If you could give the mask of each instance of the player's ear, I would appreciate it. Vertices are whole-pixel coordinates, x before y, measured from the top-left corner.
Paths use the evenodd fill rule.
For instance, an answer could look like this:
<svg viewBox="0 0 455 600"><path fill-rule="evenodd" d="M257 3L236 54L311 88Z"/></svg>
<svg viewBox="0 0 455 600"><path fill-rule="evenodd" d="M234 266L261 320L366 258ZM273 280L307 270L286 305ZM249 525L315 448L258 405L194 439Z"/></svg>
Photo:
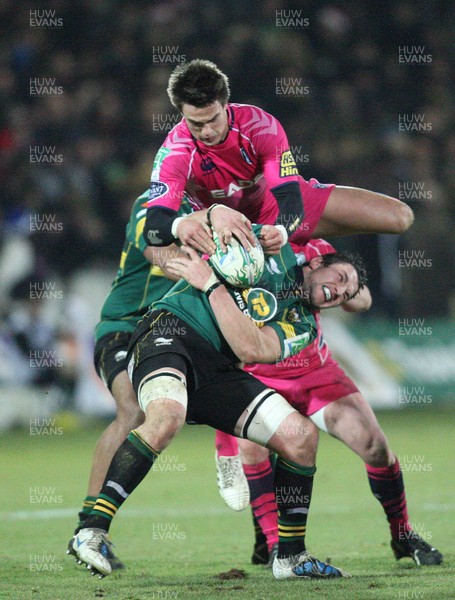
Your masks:
<svg viewBox="0 0 455 600"><path fill-rule="evenodd" d="M321 256L315 256L317 257L313 257L309 262L308 265L310 268L311 269L315 269L319 267L323 264L323 257Z"/></svg>

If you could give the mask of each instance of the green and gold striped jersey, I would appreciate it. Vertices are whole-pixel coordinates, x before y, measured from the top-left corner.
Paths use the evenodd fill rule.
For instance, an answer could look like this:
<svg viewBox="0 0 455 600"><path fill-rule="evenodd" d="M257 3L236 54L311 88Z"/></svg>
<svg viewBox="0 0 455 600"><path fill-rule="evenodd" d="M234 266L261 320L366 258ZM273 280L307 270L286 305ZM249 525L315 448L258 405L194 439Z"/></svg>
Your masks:
<svg viewBox="0 0 455 600"><path fill-rule="evenodd" d="M129 222L126 227L126 236L122 251L117 275L106 298L101 311L101 321L96 325L95 336L97 340L105 334L120 331L133 332L138 322L147 311L150 304L163 296L175 283L165 277L161 268L150 263L143 254L147 245L143 237L143 231L147 212L148 190L136 199L133 205ZM188 198L184 196L178 216L182 216L191 213L193 209Z"/></svg>
<svg viewBox="0 0 455 600"><path fill-rule="evenodd" d="M275 359L278 361L298 353L315 339L317 334L317 325L314 314L302 304L301 286L303 282L302 268L297 265L294 253L290 245L286 244L278 255L266 256L264 274L256 286L248 289L238 289L226 286L238 307L260 327L269 326L275 330L280 340L281 348L280 355ZM165 296L152 304L152 309L166 309L186 322L218 350L228 356L232 356L232 352L222 334L206 295L193 287L184 280L180 280ZM260 230L259 226L254 226L256 233Z"/></svg>

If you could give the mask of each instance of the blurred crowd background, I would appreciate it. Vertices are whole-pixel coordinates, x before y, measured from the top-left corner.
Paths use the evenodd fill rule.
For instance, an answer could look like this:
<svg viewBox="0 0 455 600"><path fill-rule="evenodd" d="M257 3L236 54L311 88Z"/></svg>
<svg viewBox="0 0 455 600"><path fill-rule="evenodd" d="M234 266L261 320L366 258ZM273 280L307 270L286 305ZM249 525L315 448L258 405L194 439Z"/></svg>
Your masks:
<svg viewBox="0 0 455 600"><path fill-rule="evenodd" d="M2 184L0 190L0 305L3 340L14 338L17 348L46 347L57 334L60 344L79 322L78 334L89 339L109 281L114 277L132 200L147 188L154 155L177 118L166 95L167 80L176 63L198 58L212 59L230 78L232 101L257 104L277 117L283 123L303 177L370 189L406 199L415 212L415 225L400 239L393 236L366 236L339 240L337 247L360 251L368 262L375 314L397 318L447 317L454 313L455 239L453 89L453 2L406 0L364 2L360 0L288 2L284 0L203 0L128 1L112 0L50 0L40 3L18 3L13 0L0 0L0 169ZM30 300L30 282L60 291L65 301L52 305L64 316L58 325ZM431 268L399 268L399 251L419 252L431 261ZM278 81L291 80L307 89L307 93L278 93ZM31 226L31 214L40 219L48 215L58 227L49 232ZM38 96L30 91L45 78L58 90ZM71 290L76 280L91 300L84 308ZM424 125L419 131L399 129L403 115ZM403 46L408 57L413 53L426 58L417 64L400 60ZM51 165L31 159L39 153L55 157ZM45 10L54 23L46 26L35 25Z"/></svg>

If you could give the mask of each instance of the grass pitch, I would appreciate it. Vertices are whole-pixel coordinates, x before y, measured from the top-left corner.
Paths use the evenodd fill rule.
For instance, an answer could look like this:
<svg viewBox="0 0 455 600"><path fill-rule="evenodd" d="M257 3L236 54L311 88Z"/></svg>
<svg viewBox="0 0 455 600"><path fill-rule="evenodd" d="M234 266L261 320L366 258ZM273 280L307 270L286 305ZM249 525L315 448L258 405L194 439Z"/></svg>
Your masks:
<svg viewBox="0 0 455 600"><path fill-rule="evenodd" d="M78 431L49 431L50 435L19 431L3 435L2 470L4 474L0 527L0 599L5 600L90 600L100 598L108 600L192 599L291 600L295 598L344 600L393 599L455 599L454 575L455 507L453 412L434 408L379 414L380 421L403 467L411 520L416 530L444 553L445 561L441 567L417 567L410 559L396 562L389 546L388 526L379 503L372 497L361 461L340 443L322 434L307 539L309 552L323 560L328 559L353 575L352 579L339 581L274 581L270 571L250 564L253 537L250 512L234 513L223 504L216 487L213 432L206 427L186 427L163 455L153 470L120 510L111 529L117 552L128 568L100 581L64 553L76 521L76 513L84 496L90 461L95 442L102 429L99 425ZM245 578L221 580L218 575L231 569L244 570Z"/></svg>

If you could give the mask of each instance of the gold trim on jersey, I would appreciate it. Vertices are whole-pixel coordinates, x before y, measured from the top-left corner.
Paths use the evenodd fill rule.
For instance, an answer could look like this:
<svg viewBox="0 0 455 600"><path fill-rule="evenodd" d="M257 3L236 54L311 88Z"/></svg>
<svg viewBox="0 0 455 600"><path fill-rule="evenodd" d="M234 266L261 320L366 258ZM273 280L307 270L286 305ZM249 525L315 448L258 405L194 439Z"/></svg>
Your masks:
<svg viewBox="0 0 455 600"><path fill-rule="evenodd" d="M125 267L125 265L129 252L131 248L131 241L130 243L129 241L127 250L122 250L119 266L119 269L123 271Z"/></svg>
<svg viewBox="0 0 455 600"><path fill-rule="evenodd" d="M144 217L138 221L136 225L135 232L135 243L138 248L138 243L139 239L143 234L143 232L146 220L146 217Z"/></svg>
<svg viewBox="0 0 455 600"><path fill-rule="evenodd" d="M277 323L281 328L285 334L286 338L287 339L291 338L296 337L296 334L294 326L288 323L283 322L281 321L277 321Z"/></svg>

